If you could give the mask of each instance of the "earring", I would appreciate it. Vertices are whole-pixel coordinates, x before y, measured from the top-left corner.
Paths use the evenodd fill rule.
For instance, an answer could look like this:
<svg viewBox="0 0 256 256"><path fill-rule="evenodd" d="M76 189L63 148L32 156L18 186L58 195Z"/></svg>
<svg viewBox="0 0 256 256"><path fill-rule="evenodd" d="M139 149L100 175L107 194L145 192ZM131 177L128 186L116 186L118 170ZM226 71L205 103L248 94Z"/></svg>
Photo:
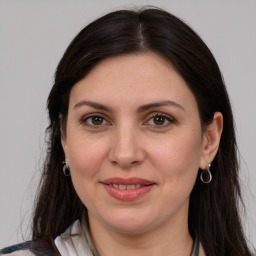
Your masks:
<svg viewBox="0 0 256 256"><path fill-rule="evenodd" d="M63 167L63 172L65 176L70 176L70 167L68 166L66 161L64 161L63 163L62 161Z"/></svg>
<svg viewBox="0 0 256 256"><path fill-rule="evenodd" d="M210 171L211 163L209 163L206 169L207 170L203 170L200 176L201 181L206 184L210 183L212 179L212 176Z"/></svg>

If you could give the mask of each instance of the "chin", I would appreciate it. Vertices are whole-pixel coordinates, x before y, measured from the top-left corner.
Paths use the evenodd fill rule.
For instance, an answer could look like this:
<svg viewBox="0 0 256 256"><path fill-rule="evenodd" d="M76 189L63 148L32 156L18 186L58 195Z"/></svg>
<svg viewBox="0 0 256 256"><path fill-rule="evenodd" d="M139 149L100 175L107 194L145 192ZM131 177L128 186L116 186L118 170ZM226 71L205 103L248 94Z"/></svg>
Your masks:
<svg viewBox="0 0 256 256"><path fill-rule="evenodd" d="M121 223L112 225L112 229L119 233L127 235L141 234L146 232L150 230L150 225L146 224L141 224L127 223L121 225L119 224Z"/></svg>
<svg viewBox="0 0 256 256"><path fill-rule="evenodd" d="M106 220L105 221L107 225L117 232L125 234L137 234L145 232L149 230L155 225L153 225L154 221L150 218L149 220L148 216L128 213L124 214L120 214L112 215L110 219Z"/></svg>

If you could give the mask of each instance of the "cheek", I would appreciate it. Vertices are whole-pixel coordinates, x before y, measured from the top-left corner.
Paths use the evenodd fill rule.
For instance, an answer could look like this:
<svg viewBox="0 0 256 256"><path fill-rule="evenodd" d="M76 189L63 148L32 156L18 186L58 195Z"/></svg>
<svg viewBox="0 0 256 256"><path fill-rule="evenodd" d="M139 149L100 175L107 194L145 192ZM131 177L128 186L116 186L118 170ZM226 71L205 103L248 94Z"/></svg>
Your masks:
<svg viewBox="0 0 256 256"><path fill-rule="evenodd" d="M106 153L106 147L107 143L104 143L104 140L96 140L88 138L84 138L84 136L77 136L75 139L73 135L72 141L69 140L67 153L72 175L74 178L77 177L79 178L93 176L97 174L97 171L104 160Z"/></svg>
<svg viewBox="0 0 256 256"><path fill-rule="evenodd" d="M87 208L93 208L95 205L95 200L93 200L92 192L98 184L100 172L99 171L104 160L106 151L104 145L103 141L97 142L96 140L92 140L83 138L74 138L74 136L68 145L68 156L71 173L72 182L77 194L83 203Z"/></svg>
<svg viewBox="0 0 256 256"><path fill-rule="evenodd" d="M175 187L179 186L193 186L197 173L199 167L199 163L201 150L201 139L200 135L189 133L182 136L177 135L170 138L161 143L159 147L155 147L154 155L155 155L154 160L159 170L162 170L163 178L168 182L175 184Z"/></svg>

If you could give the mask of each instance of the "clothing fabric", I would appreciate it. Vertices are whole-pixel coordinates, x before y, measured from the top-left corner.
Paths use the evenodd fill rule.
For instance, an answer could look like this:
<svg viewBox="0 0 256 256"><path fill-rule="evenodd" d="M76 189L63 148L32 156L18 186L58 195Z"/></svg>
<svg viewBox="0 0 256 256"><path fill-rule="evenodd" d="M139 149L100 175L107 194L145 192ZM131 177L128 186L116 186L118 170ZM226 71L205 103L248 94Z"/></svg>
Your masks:
<svg viewBox="0 0 256 256"><path fill-rule="evenodd" d="M34 256L34 254L32 253L27 249L31 243L29 240L28 242L26 242L19 244L4 248L5 249L0 250L0 255L13 256Z"/></svg>
<svg viewBox="0 0 256 256"><path fill-rule="evenodd" d="M61 236L58 236L55 240L55 244L62 256L99 256L97 252L92 243L87 225L84 223L82 223L82 226L78 220L75 223L67 229ZM205 256L205 254L201 245L198 240L196 238L191 255L192 256Z"/></svg>
<svg viewBox="0 0 256 256"><path fill-rule="evenodd" d="M9 254L5 254L5 255L12 256L34 256L36 255L32 253L28 250L17 250L19 251L15 251Z"/></svg>
<svg viewBox="0 0 256 256"><path fill-rule="evenodd" d="M60 256L60 253L52 248L52 246L47 243L40 241L35 242L33 241L29 241L24 243L23 243L7 247L1 250L0 251L0 255L9 256Z"/></svg>
<svg viewBox="0 0 256 256"><path fill-rule="evenodd" d="M92 242L89 232L88 228L85 222L80 223L78 219L62 234L55 239L55 244L61 256L99 256ZM40 256L44 254L38 253L32 252L31 250L33 242L27 242L9 247L0 250L0 255L11 256ZM206 256L201 245L197 239L196 239L194 243L193 249L191 255L192 256Z"/></svg>
<svg viewBox="0 0 256 256"><path fill-rule="evenodd" d="M57 248L62 256L98 256L98 254L95 249L92 243L87 226L86 224L81 225L79 220L77 220L62 234L55 239L55 244Z"/></svg>

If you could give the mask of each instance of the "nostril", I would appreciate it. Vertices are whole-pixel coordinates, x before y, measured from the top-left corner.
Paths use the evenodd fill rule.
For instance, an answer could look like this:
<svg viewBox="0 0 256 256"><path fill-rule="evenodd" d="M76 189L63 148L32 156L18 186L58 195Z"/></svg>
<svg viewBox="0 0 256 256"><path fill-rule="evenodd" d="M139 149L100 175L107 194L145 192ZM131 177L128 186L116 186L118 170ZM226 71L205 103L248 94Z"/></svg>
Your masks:
<svg viewBox="0 0 256 256"><path fill-rule="evenodd" d="M117 165L119 164L115 161L111 161L113 165Z"/></svg>
<svg viewBox="0 0 256 256"><path fill-rule="evenodd" d="M143 162L145 155L143 148L139 147L135 141L133 141L129 140L129 144L126 137L126 140L122 139L119 140L117 139L111 144L110 149L108 153L108 158L113 165L117 165L121 167L122 168L127 168L133 166L135 166Z"/></svg>
<svg viewBox="0 0 256 256"><path fill-rule="evenodd" d="M139 161L134 161L130 164L132 165L136 165L139 164Z"/></svg>
<svg viewBox="0 0 256 256"><path fill-rule="evenodd" d="M135 166L139 164L141 162L139 161L125 162L122 163L117 161L111 161L113 165L122 167L123 168L127 168Z"/></svg>

